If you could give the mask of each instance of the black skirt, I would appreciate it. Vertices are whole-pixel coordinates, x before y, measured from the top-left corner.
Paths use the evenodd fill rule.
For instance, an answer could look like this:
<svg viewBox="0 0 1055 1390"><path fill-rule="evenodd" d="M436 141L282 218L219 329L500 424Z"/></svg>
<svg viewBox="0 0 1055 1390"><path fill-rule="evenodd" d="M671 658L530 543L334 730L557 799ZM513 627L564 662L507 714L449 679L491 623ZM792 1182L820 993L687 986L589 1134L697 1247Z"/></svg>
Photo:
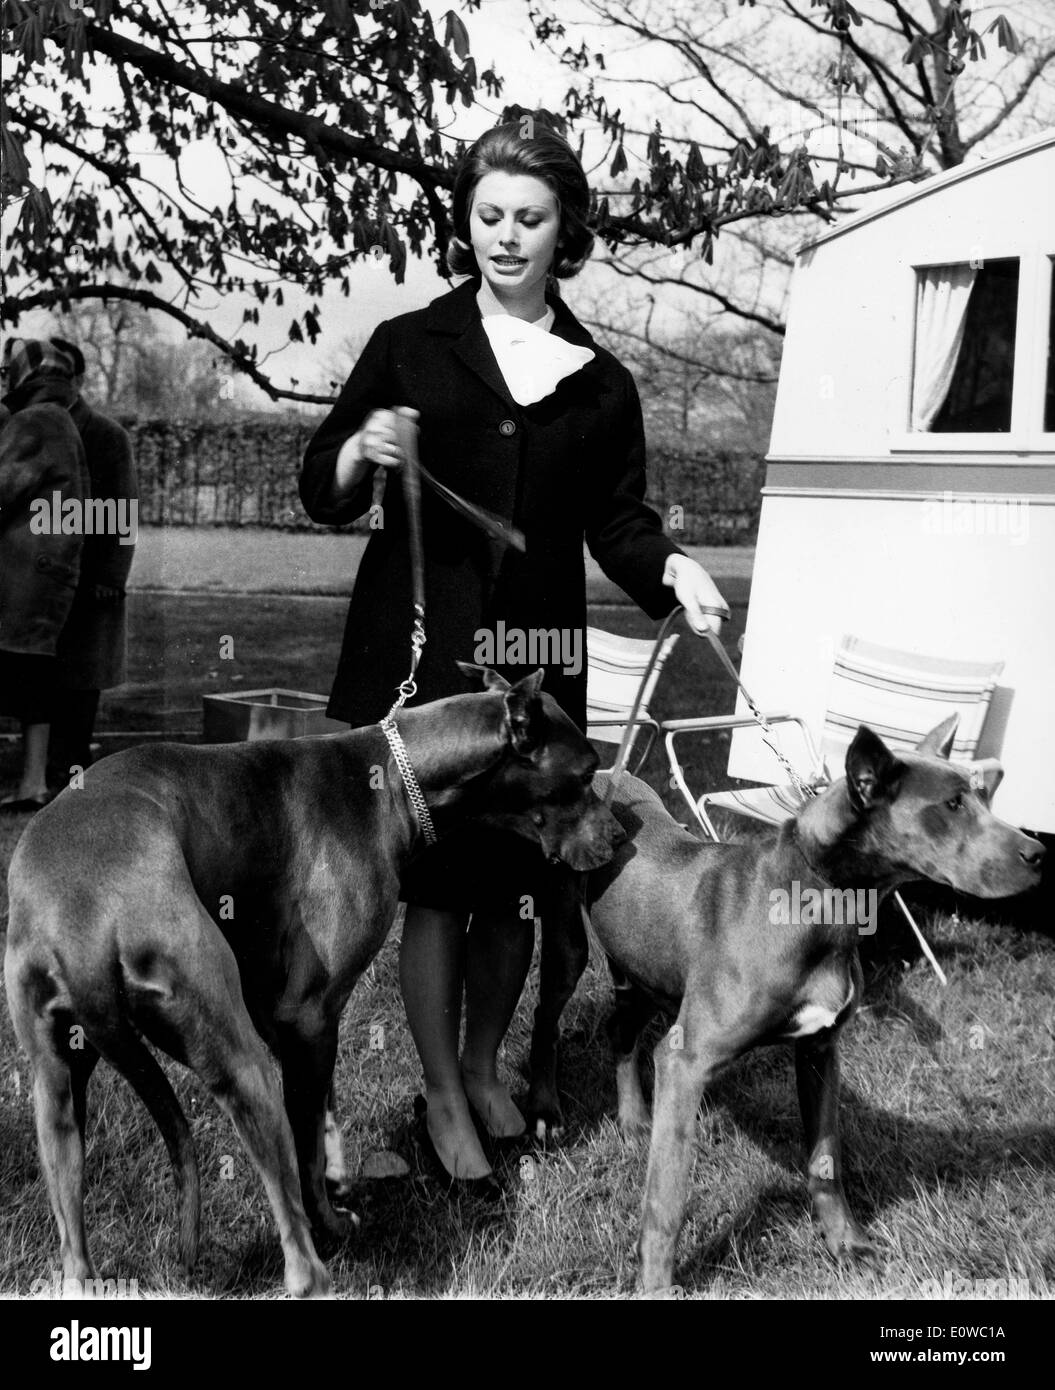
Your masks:
<svg viewBox="0 0 1055 1390"><path fill-rule="evenodd" d="M451 911L483 910L521 917L528 922L544 914L550 894L554 891L555 871L544 856L538 842L530 842L508 831L478 826L464 826L446 836L437 844L422 851L412 862L403 876L401 897L409 904Z"/></svg>
<svg viewBox="0 0 1055 1390"><path fill-rule="evenodd" d="M58 666L54 656L25 654L0 650L0 715L15 718L26 724L50 724L55 716L58 675Z"/></svg>

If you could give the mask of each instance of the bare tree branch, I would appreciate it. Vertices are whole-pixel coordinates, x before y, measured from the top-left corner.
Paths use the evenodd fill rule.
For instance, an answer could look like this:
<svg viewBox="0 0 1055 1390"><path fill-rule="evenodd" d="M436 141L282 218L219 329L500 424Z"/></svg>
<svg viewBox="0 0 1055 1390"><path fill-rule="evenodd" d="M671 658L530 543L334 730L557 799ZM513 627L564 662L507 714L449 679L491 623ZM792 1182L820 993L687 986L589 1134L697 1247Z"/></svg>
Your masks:
<svg viewBox="0 0 1055 1390"><path fill-rule="evenodd" d="M67 287L42 291L35 294L6 298L0 307L0 313L5 321L16 323L21 314L37 308L48 308L74 301L98 299L104 300L119 299L130 301L172 317L186 329L189 337L205 340L214 346L273 400L285 399L315 404L331 405L337 397L312 394L278 388L255 366L244 345L229 342L206 324L149 291L123 286L107 285Z"/></svg>

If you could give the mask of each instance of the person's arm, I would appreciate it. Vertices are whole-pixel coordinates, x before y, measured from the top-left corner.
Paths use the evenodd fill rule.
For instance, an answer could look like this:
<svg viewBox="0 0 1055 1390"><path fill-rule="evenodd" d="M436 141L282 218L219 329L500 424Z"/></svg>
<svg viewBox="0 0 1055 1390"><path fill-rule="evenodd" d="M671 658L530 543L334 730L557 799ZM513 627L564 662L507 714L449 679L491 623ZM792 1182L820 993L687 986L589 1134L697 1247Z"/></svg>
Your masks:
<svg viewBox="0 0 1055 1390"><path fill-rule="evenodd" d="M308 445L299 479L299 492L306 511L313 521L328 525L344 525L364 514L370 508L375 463L364 456L360 431L368 416L375 410L389 407L391 386L388 369L389 325L383 322L373 333L356 363L335 405Z"/></svg>
<svg viewBox="0 0 1055 1390"><path fill-rule="evenodd" d="M611 454L591 483L593 494L588 505L586 537L590 551L608 577L620 587L652 618L664 618L678 602L685 607L687 620L698 633L708 626L717 631L721 618L703 613L703 607L725 607L723 598L708 574L664 533L659 517L646 502L646 449L640 400L632 377L626 373L617 427L611 432Z"/></svg>

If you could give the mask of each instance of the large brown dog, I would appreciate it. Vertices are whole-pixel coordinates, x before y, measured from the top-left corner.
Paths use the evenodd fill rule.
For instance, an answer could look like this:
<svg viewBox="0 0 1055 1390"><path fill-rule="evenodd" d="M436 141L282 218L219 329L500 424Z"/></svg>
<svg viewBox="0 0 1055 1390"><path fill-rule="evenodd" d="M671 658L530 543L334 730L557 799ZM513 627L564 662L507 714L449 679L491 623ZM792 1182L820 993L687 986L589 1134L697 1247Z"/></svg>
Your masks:
<svg viewBox="0 0 1055 1390"><path fill-rule="evenodd" d="M858 918L862 893L872 904L904 882L929 879L986 898L1010 896L1038 883L1044 850L1038 841L992 816L988 803L998 775L984 785L948 759L955 719L933 730L914 753L895 757L876 734L862 726L847 754L846 774L778 831L743 844L706 844L679 827L650 788L630 776L621 780L612 809L629 837L610 864L586 876L586 910L616 977L616 1010L612 1021L621 1127L628 1132L650 1125L637 1069L639 1033L659 1009L678 1021L656 1048L652 1130L639 1249L645 1291L667 1290L672 1285L675 1249L687 1201L698 1106L704 1089L719 1069L758 1045L793 1039L813 1209L831 1253L869 1253L873 1248L850 1213L843 1188L838 1127L838 1037L862 997L857 933L875 926ZM560 925L546 923L528 1108L542 1137L560 1122L554 1070L559 1018L586 961L586 936L577 909Z"/></svg>
<svg viewBox="0 0 1055 1390"><path fill-rule="evenodd" d="M167 745L139 748L104 759L32 821L11 860L6 982L15 1031L32 1062L39 1151L59 1232L64 1277L90 1280L82 1197L87 1083L100 1054L126 1076L159 1124L174 1167L180 1196L181 1254L189 1266L197 1247L200 1182L188 1126L169 1083L140 1035L197 1073L230 1115L265 1185L283 1244L286 1286L295 1295L326 1294L330 1278L316 1253L304 1208L316 1229L344 1233L324 1187L324 1109L336 1058L338 1021L354 984L386 938L397 907L401 871L423 835L383 733L376 727L327 737L207 747ZM581 870L607 862L623 833L589 788L598 759L588 743L550 697L540 693L541 671L513 686L487 671L487 693L454 697L400 713L397 723L438 834L467 819L501 823L540 843L545 853ZM273 1076L264 1041L281 1061L283 1086Z"/></svg>

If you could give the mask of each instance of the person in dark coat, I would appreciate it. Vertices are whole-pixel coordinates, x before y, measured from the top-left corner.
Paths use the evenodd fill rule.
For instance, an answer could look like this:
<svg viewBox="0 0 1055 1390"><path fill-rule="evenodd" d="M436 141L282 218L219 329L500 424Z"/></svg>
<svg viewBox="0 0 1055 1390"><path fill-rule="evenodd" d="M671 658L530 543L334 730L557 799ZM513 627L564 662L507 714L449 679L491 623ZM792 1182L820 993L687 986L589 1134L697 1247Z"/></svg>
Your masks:
<svg viewBox="0 0 1055 1390"><path fill-rule="evenodd" d="M52 522L71 503L80 508L88 485L83 445L63 401L72 386L74 362L65 352L37 343L31 353L19 339L9 339L6 344L1 369L5 388L0 446L0 714L18 719L22 727L23 766L19 786L0 805L3 814L33 812L47 802L46 770L50 728L56 707L58 679L56 649L72 607L79 578L83 537L78 531L66 532Z"/></svg>
<svg viewBox="0 0 1055 1390"><path fill-rule="evenodd" d="M515 681L535 667L502 659L500 634L557 629L566 642L565 658L546 665L544 686L581 728L586 722L584 539L605 573L654 619L681 602L695 628L716 627L723 600L710 577L672 542L645 501L645 443L639 398L631 374L582 327L556 293L556 279L575 275L590 254L589 191L581 165L563 139L544 128L528 139L513 122L482 136L462 162L454 192L451 270L469 279L428 307L381 324L367 343L332 411L308 446L300 479L301 498L314 521L340 526L370 511L373 530L357 574L328 713L357 727L383 718L408 670L412 604L406 517L396 472L403 463L393 412L409 413L418 423L420 462L445 486L520 528L527 549L501 548L427 488L421 493L428 637L417 676L416 704L472 689L454 662L459 659L491 665ZM399 965L404 1002L425 1075L427 1135L452 1178L494 1183L471 1113L499 1140L521 1134L525 1123L496 1072L496 1055L523 986L533 949L533 916L543 913L556 878L536 849L510 835L474 830L427 850L402 885L408 904ZM466 996L466 1047L458 1057L463 990ZM389 483L375 500L375 481Z"/></svg>
<svg viewBox="0 0 1055 1390"><path fill-rule="evenodd" d="M75 395L68 409L84 446L91 496L95 504L103 504L96 514L107 518L107 526L84 536L80 579L69 618L58 643L59 697L52 733L53 764L60 779L65 781L73 767L86 767L92 760L91 743L101 693L126 681L127 621L126 584L133 560L138 529L138 483L130 434L117 422L88 405L79 391L85 362L76 346L53 339L74 354L79 369L74 381Z"/></svg>
<svg viewBox="0 0 1055 1390"><path fill-rule="evenodd" d="M5 404L15 412L45 399L66 409L81 440L86 471L79 576L75 595L56 647L56 686L49 758L52 779L64 784L73 768L87 766L91 759L91 741L101 691L122 683L126 677L126 585L138 532L138 491L130 436L118 423L90 408L79 392L85 368L84 356L75 345L57 337L47 342L32 339L10 340L5 347L8 380ZM65 363L64 372L55 371L54 361Z"/></svg>

